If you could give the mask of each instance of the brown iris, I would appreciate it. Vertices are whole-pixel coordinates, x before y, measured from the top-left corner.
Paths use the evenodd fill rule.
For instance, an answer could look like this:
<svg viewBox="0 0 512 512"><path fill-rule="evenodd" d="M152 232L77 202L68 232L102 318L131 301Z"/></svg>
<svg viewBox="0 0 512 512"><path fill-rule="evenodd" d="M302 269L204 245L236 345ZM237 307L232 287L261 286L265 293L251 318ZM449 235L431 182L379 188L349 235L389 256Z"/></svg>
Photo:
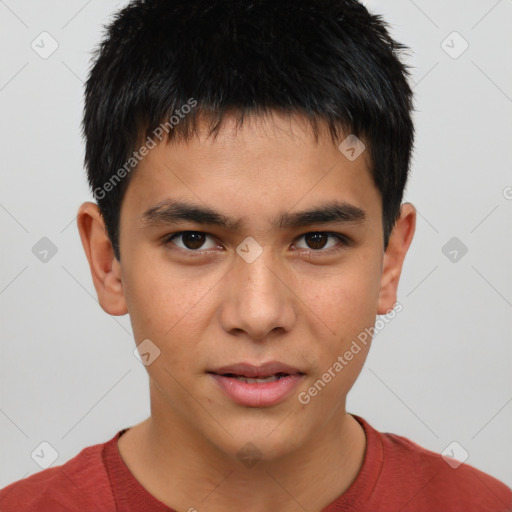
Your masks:
<svg viewBox="0 0 512 512"><path fill-rule="evenodd" d="M189 249L199 249L205 242L206 237L204 233L196 232L184 232L181 236L184 245Z"/></svg>
<svg viewBox="0 0 512 512"><path fill-rule="evenodd" d="M321 249L325 246L328 239L329 235L325 233L310 233L303 236L307 244L313 249Z"/></svg>

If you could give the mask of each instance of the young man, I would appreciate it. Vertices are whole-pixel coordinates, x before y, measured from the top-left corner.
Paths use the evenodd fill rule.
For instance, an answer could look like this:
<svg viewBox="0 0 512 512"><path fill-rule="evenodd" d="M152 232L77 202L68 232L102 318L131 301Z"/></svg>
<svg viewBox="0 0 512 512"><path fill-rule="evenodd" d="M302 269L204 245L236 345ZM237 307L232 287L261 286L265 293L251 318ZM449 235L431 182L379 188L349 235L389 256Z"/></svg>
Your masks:
<svg viewBox="0 0 512 512"><path fill-rule="evenodd" d="M135 340L150 377L151 417L116 434L109 442L86 448L69 462L12 484L0 492L1 511L311 511L512 511L512 493L504 484L468 465L453 468L442 457L396 435L379 433L360 417L346 413L346 397L363 366L371 341L362 335L397 304L397 288L404 259L414 234L416 213L412 204L401 204L413 146L412 97L406 70L397 55L404 47L391 39L383 22L355 0L192 0L136 0L118 13L100 47L87 84L84 123L88 177L97 203L84 203L78 211L78 226L101 307L110 315L130 314Z"/></svg>

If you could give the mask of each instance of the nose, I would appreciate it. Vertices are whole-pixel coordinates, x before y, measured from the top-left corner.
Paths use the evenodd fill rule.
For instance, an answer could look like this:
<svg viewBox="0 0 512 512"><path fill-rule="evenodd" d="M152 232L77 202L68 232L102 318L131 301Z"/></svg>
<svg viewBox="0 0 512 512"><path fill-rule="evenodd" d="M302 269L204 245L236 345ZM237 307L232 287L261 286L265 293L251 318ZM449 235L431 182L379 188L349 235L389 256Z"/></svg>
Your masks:
<svg viewBox="0 0 512 512"><path fill-rule="evenodd" d="M270 249L265 249L254 261L249 262L240 257L236 257L232 271L226 276L227 280L221 310L221 321L223 329L228 333L238 335L244 334L253 341L260 341L268 338L279 332L283 333L288 332L292 329L297 317L294 305L294 296L284 270L272 256Z"/></svg>

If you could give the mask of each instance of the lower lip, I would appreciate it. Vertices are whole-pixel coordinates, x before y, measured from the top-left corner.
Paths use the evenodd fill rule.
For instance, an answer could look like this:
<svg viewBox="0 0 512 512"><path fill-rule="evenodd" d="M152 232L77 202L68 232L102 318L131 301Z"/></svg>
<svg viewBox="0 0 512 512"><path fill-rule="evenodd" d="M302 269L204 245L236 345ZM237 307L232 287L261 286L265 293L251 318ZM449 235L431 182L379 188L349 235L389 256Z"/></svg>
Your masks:
<svg viewBox="0 0 512 512"><path fill-rule="evenodd" d="M237 404L250 407L266 407L274 405L285 399L299 383L303 376L300 374L289 375L273 382L257 383L247 383L231 377L215 374L211 374L225 394L233 400Z"/></svg>

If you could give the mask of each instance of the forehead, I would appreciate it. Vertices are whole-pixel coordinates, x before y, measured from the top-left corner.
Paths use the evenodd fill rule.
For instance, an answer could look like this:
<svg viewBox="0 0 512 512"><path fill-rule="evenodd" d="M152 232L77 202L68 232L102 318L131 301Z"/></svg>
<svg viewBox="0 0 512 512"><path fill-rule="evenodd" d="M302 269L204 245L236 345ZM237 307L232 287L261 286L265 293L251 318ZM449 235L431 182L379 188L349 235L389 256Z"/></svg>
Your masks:
<svg viewBox="0 0 512 512"><path fill-rule="evenodd" d="M270 116L249 116L239 126L236 119L227 117L216 134L210 134L208 123L199 124L197 133L188 140L175 139L157 144L139 164L133 176L125 197L126 202L137 203L139 215L173 197L210 207L218 212L227 211L246 215L256 213L261 217L268 212L269 223L279 212L292 210L295 206L302 211L309 206L335 201L344 202L366 211L370 214L380 213L380 197L369 171L369 156L365 150L355 159L338 147L345 137L335 143L325 125L320 125L317 140L310 125L303 117L274 113Z"/></svg>

